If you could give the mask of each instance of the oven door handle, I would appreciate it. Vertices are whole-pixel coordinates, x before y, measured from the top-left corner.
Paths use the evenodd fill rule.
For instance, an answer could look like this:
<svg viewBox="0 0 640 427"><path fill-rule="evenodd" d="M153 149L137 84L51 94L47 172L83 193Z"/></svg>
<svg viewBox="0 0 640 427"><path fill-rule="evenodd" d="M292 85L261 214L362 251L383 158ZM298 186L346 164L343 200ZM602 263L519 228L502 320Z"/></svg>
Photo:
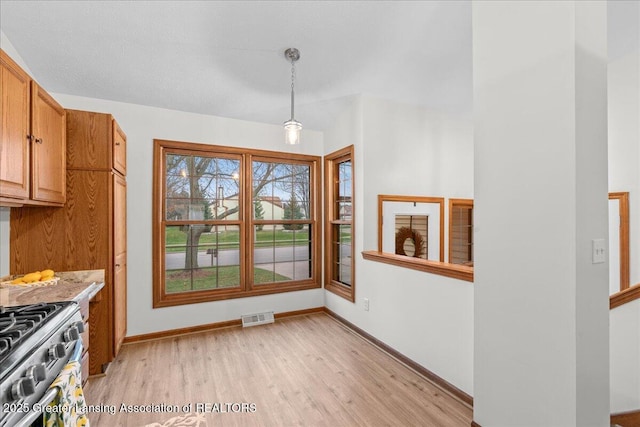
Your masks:
<svg viewBox="0 0 640 427"><path fill-rule="evenodd" d="M43 408L49 405L55 399L59 392L59 387L54 387L49 389L48 389L44 396L33 406L37 406ZM31 410L21 419L16 422L15 427L28 427L42 415L42 411L35 411Z"/></svg>
<svg viewBox="0 0 640 427"><path fill-rule="evenodd" d="M82 339L78 339L75 346L74 350L69 359L68 362L81 362L83 350L83 344Z"/></svg>

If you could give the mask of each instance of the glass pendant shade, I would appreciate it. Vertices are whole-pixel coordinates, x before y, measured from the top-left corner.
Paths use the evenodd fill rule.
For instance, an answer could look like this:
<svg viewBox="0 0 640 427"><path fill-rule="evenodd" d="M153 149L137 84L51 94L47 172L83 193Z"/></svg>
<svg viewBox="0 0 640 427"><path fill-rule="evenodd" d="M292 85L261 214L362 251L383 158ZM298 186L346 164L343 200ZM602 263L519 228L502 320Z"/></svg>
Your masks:
<svg viewBox="0 0 640 427"><path fill-rule="evenodd" d="M285 135L285 143L291 145L296 145L300 143L300 137L302 128L302 124L294 119L289 120L284 123Z"/></svg>

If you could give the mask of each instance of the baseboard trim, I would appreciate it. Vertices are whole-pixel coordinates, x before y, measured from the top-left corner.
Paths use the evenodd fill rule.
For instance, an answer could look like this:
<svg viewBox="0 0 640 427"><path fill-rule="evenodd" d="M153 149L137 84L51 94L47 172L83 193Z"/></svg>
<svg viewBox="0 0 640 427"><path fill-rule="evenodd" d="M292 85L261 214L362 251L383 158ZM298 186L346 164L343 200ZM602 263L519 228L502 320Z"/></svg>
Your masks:
<svg viewBox="0 0 640 427"><path fill-rule="evenodd" d="M635 410L633 411L624 412L613 414L611 414L610 421L611 425L619 425L623 427L629 427L640 426L640 410Z"/></svg>
<svg viewBox="0 0 640 427"><path fill-rule="evenodd" d="M458 388L421 365L391 347L355 325L337 314L326 307L323 307L325 313L332 317L365 339L400 361L432 382L453 396L473 408L473 397Z"/></svg>
<svg viewBox="0 0 640 427"><path fill-rule="evenodd" d="M482 426L474 421L471 422L471 427L480 427Z"/></svg>
<svg viewBox="0 0 640 427"><path fill-rule="evenodd" d="M240 318L232 320L194 326L150 333L130 336L125 337L123 341L123 345L146 341L162 339L197 333L206 332L219 329L241 326L242 322ZM314 307L314 308L277 313L273 316L277 319L324 312L324 307Z"/></svg>

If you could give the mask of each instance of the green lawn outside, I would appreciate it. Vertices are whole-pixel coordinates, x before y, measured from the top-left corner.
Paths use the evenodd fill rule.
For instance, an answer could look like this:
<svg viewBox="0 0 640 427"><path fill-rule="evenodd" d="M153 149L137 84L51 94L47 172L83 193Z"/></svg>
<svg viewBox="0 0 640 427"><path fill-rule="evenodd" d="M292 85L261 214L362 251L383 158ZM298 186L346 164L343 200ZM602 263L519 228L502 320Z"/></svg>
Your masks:
<svg viewBox="0 0 640 427"><path fill-rule="evenodd" d="M165 285L167 293L171 293L198 290L226 288L239 286L240 281L239 278L240 275L239 266L223 266L219 267L203 268L193 271L193 288L191 284L192 272L189 270L171 270L165 272ZM268 270L254 268L254 283L268 283L292 280L287 277Z"/></svg>
<svg viewBox="0 0 640 427"><path fill-rule="evenodd" d="M256 232L256 247L273 247L275 241L275 246L292 246L295 235L295 246L308 245L308 230L301 230L296 232L281 230L263 230ZM229 230L216 233L203 233L200 237L199 246L213 246L218 245L220 250L227 249L238 249L239 245L239 231L233 230ZM181 252L185 250L185 246L187 242L187 234L176 227L167 227L165 232L166 252Z"/></svg>

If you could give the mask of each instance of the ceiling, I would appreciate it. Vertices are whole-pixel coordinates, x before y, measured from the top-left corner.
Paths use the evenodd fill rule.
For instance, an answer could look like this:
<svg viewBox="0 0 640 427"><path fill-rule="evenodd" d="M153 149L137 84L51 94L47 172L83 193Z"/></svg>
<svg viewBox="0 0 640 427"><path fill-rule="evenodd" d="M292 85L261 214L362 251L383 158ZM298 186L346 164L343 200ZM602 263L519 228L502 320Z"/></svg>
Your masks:
<svg viewBox="0 0 640 427"><path fill-rule="evenodd" d="M467 1L86 1L0 1L0 28L21 55L38 81L49 91L281 125L289 117L290 64L282 54L287 47L297 47L302 56L296 65L296 117L306 128L324 130L351 95L362 93L452 113L469 114L472 106L471 3ZM610 8L610 55L638 48L638 23L628 11L637 1L610 3ZM628 3L627 10L613 3ZM613 18L622 24L611 25Z"/></svg>

